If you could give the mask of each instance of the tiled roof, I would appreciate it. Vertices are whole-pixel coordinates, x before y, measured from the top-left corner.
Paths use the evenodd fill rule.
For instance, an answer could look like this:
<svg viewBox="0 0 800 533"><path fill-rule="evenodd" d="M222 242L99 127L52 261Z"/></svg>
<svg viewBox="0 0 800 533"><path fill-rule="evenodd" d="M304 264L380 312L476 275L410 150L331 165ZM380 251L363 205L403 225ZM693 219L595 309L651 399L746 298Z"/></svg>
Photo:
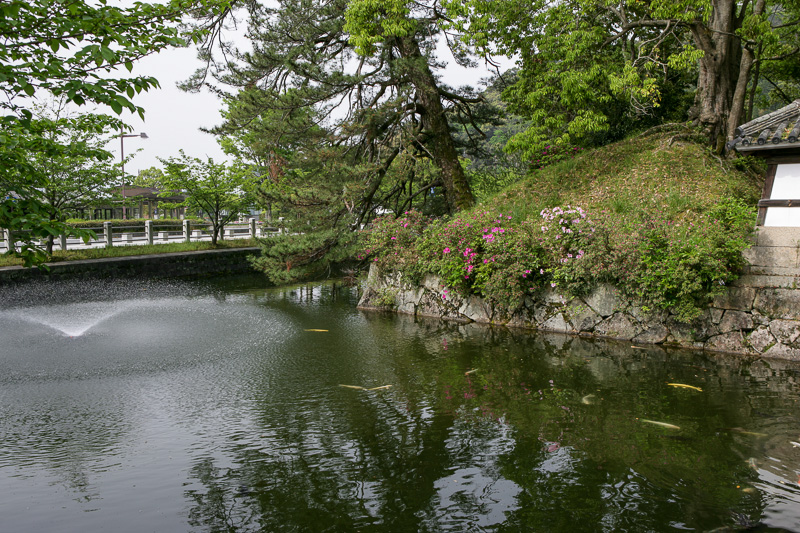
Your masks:
<svg viewBox="0 0 800 533"><path fill-rule="evenodd" d="M746 152L760 150L790 148L800 149L800 103L799 99L786 106L773 112L741 125L735 130L736 138L729 143L729 147L735 147L738 152Z"/></svg>

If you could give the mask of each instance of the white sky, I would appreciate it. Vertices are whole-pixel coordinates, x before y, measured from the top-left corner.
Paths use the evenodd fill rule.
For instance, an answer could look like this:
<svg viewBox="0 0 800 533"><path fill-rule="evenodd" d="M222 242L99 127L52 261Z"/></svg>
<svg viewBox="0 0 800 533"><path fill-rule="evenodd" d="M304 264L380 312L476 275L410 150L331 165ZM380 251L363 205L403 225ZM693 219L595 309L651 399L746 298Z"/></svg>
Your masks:
<svg viewBox="0 0 800 533"><path fill-rule="evenodd" d="M124 139L124 150L126 155L135 153L134 157L125 167L126 173L135 175L140 170L154 166L162 167L158 159L176 156L181 148L190 156L202 158L211 157L219 162L227 158L219 147L214 136L200 131L201 127L211 127L221 122L219 100L209 92L189 93L179 90L176 84L187 79L201 65L193 48L166 50L159 54L144 58L136 63L132 74L154 76L159 80L161 88L143 92L133 98L133 102L146 110L144 122L137 116L124 111L122 118L132 129L131 134L147 133L149 139L129 138ZM109 148L119 156L119 142L114 142Z"/></svg>
<svg viewBox="0 0 800 533"><path fill-rule="evenodd" d="M161 167L158 158L177 157L181 148L190 156L202 158L210 157L219 162L226 159L214 136L200 131L201 127L209 128L222 122L219 112L221 105L215 96L208 92L196 93L183 92L176 87L176 83L184 81L201 65L194 48L168 49L158 54L144 58L135 64L132 74L154 76L159 80L161 88L140 93L132 101L146 110L144 121L126 111L121 117L132 127L132 134L146 133L149 139L124 138L124 151L126 155L135 154L132 160L124 166L127 175L135 175L140 170L154 166ZM451 86L468 85L477 86L479 80L490 73L487 68L465 69L450 61L443 80ZM108 148L119 157L119 142L114 140ZM439 51L442 59L449 57L449 52ZM506 69L512 61L505 60Z"/></svg>

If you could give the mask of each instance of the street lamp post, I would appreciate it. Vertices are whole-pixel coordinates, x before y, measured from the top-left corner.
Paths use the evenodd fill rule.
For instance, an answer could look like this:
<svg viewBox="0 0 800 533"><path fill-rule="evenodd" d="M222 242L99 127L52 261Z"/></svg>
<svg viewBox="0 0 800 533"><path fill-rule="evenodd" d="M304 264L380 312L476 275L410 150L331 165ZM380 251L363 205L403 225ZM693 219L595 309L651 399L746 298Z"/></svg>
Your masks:
<svg viewBox="0 0 800 533"><path fill-rule="evenodd" d="M146 133L142 132L139 134L125 134L121 128L120 133L120 145L121 163L122 185L122 217L124 221L126 218L125 189L124 153L124 138L135 137L139 137L143 139L147 139L148 137Z"/></svg>

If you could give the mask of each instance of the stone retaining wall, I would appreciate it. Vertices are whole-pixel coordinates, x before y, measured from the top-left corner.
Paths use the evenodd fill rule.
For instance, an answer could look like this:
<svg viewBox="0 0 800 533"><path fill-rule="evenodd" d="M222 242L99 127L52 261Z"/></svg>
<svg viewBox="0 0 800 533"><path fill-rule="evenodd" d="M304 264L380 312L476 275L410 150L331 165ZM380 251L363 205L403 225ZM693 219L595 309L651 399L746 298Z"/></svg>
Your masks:
<svg viewBox="0 0 800 533"><path fill-rule="evenodd" d="M148 255L75 261L48 264L51 270L45 272L35 268L7 267L0 268L0 285L34 279L55 279L137 277L162 277L169 278L245 272L252 270L247 257L258 253L259 247L248 247Z"/></svg>
<svg viewBox="0 0 800 533"><path fill-rule="evenodd" d="M509 315L478 297L463 297L448 290L439 279L433 276L426 277L421 287L405 283L400 273L381 273L373 265L358 307L364 309L392 309L400 313L456 320L527 328L588 336L621 339L637 344L657 344L795 360L800 359L800 228L760 228L754 239L754 245L746 254L749 264L744 275L692 323L683 323L667 312L648 312L621 297L613 287L603 286L586 298L568 298L549 289L526 299L522 308Z"/></svg>

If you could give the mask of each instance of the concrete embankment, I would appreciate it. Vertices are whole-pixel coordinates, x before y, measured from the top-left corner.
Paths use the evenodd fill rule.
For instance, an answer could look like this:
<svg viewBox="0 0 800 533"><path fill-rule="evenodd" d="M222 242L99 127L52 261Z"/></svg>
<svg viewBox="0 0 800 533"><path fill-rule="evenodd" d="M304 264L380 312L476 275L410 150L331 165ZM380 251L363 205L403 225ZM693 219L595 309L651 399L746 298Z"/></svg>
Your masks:
<svg viewBox="0 0 800 533"><path fill-rule="evenodd" d="M247 257L258 253L259 247L248 247L160 254L61 262L49 264L49 271L41 270L35 268L7 267L0 268L0 285L35 279L55 279L137 277L158 277L169 278L250 272L252 268Z"/></svg>
<svg viewBox="0 0 800 533"><path fill-rule="evenodd" d="M690 323L681 322L668 312L649 312L622 297L612 286L602 286L585 298L568 298L550 289L527 299L519 310L509 313L476 296L463 297L448 290L436 276L427 276L421 286L405 283L400 273L382 273L372 267L359 307L363 309L392 309L399 313L568 333L576 335L619 339L638 344L655 344L794 360L800 360L800 228L759 228L754 238L754 246L744 254L749 263L743 276L712 303L699 318Z"/></svg>

